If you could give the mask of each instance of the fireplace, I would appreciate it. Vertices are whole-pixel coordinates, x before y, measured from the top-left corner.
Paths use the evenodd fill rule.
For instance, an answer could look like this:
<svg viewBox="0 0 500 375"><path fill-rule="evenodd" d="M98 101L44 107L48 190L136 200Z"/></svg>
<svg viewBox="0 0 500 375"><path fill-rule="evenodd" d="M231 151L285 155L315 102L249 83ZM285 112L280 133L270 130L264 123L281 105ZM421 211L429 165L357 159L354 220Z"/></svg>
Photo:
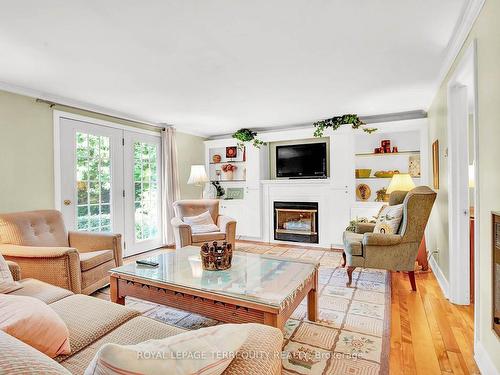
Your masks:
<svg viewBox="0 0 500 375"><path fill-rule="evenodd" d="M297 242L308 243L319 243L318 232L318 202L274 202L274 239L277 240Z"/></svg>

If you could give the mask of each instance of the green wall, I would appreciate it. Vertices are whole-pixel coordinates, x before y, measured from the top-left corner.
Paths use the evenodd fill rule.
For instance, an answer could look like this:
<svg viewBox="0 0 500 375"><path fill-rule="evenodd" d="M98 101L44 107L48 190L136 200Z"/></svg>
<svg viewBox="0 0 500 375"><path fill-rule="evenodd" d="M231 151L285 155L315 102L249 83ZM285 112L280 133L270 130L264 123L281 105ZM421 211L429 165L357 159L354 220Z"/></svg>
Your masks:
<svg viewBox="0 0 500 375"><path fill-rule="evenodd" d="M53 110L45 103L36 103L35 98L0 91L0 212L5 212L49 208L54 208L53 131ZM204 138L178 132L178 164L180 177L181 197L188 198L199 197L199 192L191 186L186 185L191 164L204 164ZM96 114L81 110L76 110L58 106L57 109L145 129L145 125Z"/></svg>
<svg viewBox="0 0 500 375"><path fill-rule="evenodd" d="M444 156L444 150L448 147L447 132L447 85L463 55L473 40L477 39L478 85L479 166L479 180L480 238L479 276L480 280L479 306L474 307L479 310L480 319L479 336L480 343L500 373L500 341L492 329L492 285L491 214L491 210L500 210L500 176L498 164L498 153L500 138L500 31L498 21L500 17L500 0L487 0L459 55L440 88L428 113L430 126L429 143L439 138L440 146L440 185L436 206L433 212L429 228L429 250L440 249L438 263L444 274L448 279L449 271L449 257L454 255L453 249L448 249L448 204L447 181L447 160Z"/></svg>

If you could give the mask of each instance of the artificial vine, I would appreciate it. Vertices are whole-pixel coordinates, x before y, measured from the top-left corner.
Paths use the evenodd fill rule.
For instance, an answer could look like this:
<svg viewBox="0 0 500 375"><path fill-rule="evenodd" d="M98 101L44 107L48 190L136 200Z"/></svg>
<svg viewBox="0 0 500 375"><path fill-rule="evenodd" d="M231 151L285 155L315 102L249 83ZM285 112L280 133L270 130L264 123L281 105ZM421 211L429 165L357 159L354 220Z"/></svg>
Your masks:
<svg viewBox="0 0 500 375"><path fill-rule="evenodd" d="M345 114L345 115L333 117L325 120L318 121L313 124L315 128L314 135L316 137L322 137L326 128L332 128L332 130L337 130L341 125L351 124L352 129L357 129L366 124L362 121L359 118L356 114ZM361 129L365 132L370 134L376 131L376 128L366 128L362 127Z"/></svg>
<svg viewBox="0 0 500 375"><path fill-rule="evenodd" d="M267 144L261 140L257 138L257 133L249 129L244 128L235 132L232 136L234 138L238 140L238 148L242 149L243 148L245 143L248 142L252 142L254 147L259 148L263 145Z"/></svg>

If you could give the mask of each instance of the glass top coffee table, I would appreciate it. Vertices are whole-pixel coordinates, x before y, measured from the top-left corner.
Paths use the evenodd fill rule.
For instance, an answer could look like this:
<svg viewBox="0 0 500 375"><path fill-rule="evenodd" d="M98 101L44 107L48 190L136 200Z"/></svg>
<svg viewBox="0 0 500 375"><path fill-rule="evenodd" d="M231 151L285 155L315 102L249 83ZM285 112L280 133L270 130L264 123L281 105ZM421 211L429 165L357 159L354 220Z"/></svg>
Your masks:
<svg viewBox="0 0 500 375"><path fill-rule="evenodd" d="M141 266L134 262L112 269L110 279L112 302L123 304L126 295L196 313L228 323L261 323L281 328L303 299L307 296L308 312L308 319L316 322L317 315L318 263L293 259L279 258L263 255L240 252L233 252L232 267L223 271L205 271L201 266L200 247L188 246L173 252L166 252L146 259L159 263L158 267Z"/></svg>

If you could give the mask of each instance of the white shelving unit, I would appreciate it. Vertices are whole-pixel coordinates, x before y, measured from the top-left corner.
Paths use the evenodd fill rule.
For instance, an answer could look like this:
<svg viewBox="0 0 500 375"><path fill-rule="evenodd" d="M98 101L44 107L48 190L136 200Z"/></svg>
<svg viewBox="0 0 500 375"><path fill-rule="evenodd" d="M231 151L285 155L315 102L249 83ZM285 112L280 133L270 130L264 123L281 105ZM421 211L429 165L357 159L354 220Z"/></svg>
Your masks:
<svg viewBox="0 0 500 375"><path fill-rule="evenodd" d="M376 202L377 191L389 185L392 177L374 177L376 171L398 171L402 173L409 173L409 159L420 158L420 175L412 175L415 185L427 185L427 177L428 152L427 143L427 119L415 120L405 126L396 126L389 124L388 126L375 124L374 126L379 128L377 132L371 134L359 133L354 135L355 169L371 169L370 178L355 178L355 194L358 184L365 184L369 186L371 194L368 200L364 201L357 197L351 209L351 218L362 217L370 217L377 214L380 208L386 202ZM391 140L391 151L394 146L398 148L398 153L374 153L375 148L380 147L381 140Z"/></svg>

